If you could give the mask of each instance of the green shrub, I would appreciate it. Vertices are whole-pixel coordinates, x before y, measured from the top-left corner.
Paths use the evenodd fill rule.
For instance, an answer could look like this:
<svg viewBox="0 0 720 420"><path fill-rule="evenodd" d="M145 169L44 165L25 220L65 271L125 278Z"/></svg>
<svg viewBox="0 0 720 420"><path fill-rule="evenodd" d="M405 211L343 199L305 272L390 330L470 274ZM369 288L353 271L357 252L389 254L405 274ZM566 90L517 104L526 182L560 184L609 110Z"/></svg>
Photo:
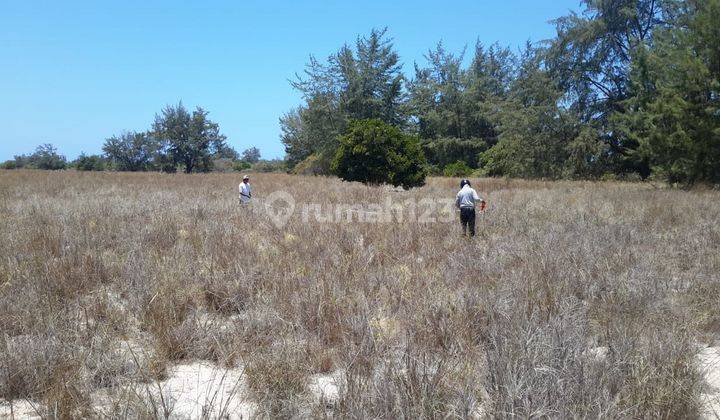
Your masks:
<svg viewBox="0 0 720 420"><path fill-rule="evenodd" d="M65 169L67 162L65 156L59 154L54 146L50 144L44 144L37 147L35 152L27 158L28 160L28 166L38 169L49 170L56 170Z"/></svg>
<svg viewBox="0 0 720 420"><path fill-rule="evenodd" d="M340 145L332 162L331 171L346 181L359 181L364 183L375 184L387 183L396 186L401 186L406 189L424 185L427 174L426 160L419 141L417 137L405 135L397 128L376 119L351 121L346 134L340 138Z"/></svg>
<svg viewBox="0 0 720 420"><path fill-rule="evenodd" d="M15 160L8 160L1 164L0 167L2 169L16 169L19 167L18 166Z"/></svg>
<svg viewBox="0 0 720 420"><path fill-rule="evenodd" d="M473 173L473 169L467 165L464 161L456 161L456 162L446 165L443 171L443 175L447 177L460 177L469 176Z"/></svg>
<svg viewBox="0 0 720 420"><path fill-rule="evenodd" d="M236 161L233 165L233 170L238 171L244 171L249 169L253 166L249 163L244 161Z"/></svg>
<svg viewBox="0 0 720 420"><path fill-rule="evenodd" d="M105 160L102 156L96 155L87 155L81 152L81 155L74 161L72 166L76 169L80 171L103 171L105 168Z"/></svg>

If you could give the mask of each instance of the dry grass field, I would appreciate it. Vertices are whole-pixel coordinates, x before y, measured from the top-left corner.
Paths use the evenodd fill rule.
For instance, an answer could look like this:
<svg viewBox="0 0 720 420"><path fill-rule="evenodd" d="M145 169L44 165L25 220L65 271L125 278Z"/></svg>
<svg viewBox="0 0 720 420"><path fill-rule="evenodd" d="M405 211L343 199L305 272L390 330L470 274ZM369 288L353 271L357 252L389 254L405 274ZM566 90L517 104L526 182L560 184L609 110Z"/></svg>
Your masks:
<svg viewBox="0 0 720 420"><path fill-rule="evenodd" d="M457 222L394 220L379 223L305 220L297 210L303 203L363 205L391 200L395 203L455 197L457 179L432 178L425 187L408 191L346 183L334 179L258 173L252 180L258 201L276 191L286 191L296 199L296 213L280 228L261 209L237 205L237 174L184 175L18 171L2 171L0 183L0 400L30 403L41 417L182 418L157 383L170 381L179 366L197 363L231 371L246 415L261 417L415 418L529 417L694 418L703 414L702 395L708 393L697 357L702 345L714 345L720 325L720 194L716 191L678 191L641 184L574 182L537 182L494 179L475 180L474 187L489 200L488 212L478 219L478 235L473 241L460 236ZM207 397L203 417L238 417L237 406ZM333 378L332 390L318 398L317 383Z"/></svg>

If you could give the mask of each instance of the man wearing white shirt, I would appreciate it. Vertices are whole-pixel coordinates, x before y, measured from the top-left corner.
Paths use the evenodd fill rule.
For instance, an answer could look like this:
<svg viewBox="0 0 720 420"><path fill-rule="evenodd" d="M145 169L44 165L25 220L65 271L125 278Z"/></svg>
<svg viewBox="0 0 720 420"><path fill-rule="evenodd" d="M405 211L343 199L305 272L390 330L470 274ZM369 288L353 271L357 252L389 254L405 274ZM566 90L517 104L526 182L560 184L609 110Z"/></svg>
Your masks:
<svg viewBox="0 0 720 420"><path fill-rule="evenodd" d="M250 184L250 178L246 174L243 178L243 182L239 185L240 201L241 204L248 204L251 199L252 190Z"/></svg>
<svg viewBox="0 0 720 420"><path fill-rule="evenodd" d="M472 188L469 180L463 179L460 184L461 188L456 197L456 205L460 210L460 218L463 230L463 236L466 236L468 229L471 237L475 237L475 218L476 220L475 206L476 202L480 202L481 212L485 207L485 201L479 197L476 191Z"/></svg>

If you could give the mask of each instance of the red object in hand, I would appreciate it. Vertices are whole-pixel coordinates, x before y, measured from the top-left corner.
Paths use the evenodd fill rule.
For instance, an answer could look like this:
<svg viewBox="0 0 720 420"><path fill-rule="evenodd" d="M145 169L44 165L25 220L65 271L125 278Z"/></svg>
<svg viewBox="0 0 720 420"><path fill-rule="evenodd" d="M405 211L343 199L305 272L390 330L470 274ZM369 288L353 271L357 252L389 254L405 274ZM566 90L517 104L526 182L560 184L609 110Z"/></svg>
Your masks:
<svg viewBox="0 0 720 420"><path fill-rule="evenodd" d="M483 211L484 211L486 207L486 203L485 201L481 201L480 206L480 210Z"/></svg>

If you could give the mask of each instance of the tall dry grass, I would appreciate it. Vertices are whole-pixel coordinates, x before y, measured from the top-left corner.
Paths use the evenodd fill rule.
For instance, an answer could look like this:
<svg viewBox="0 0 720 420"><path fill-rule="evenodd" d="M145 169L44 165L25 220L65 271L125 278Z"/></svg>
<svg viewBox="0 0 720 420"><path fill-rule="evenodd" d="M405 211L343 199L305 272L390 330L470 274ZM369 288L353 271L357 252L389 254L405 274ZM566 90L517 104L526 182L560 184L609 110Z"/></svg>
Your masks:
<svg viewBox="0 0 720 420"><path fill-rule="evenodd" d="M697 416L701 381L694 359L696 343L714 340L720 329L720 212L718 192L656 189L642 184L477 180L474 186L489 199L489 211L478 220L478 236L472 241L461 238L457 223L321 223L294 215L284 228L277 228L264 214L237 206L237 176L226 174L194 175L4 171L0 179L0 399L26 398L40 403L50 418L94 417L93 391L164 378L167 366L185 360L211 360L222 366L242 365L260 417L329 416L360 418L519 417L567 417L684 418ZM457 180L432 178L425 187L407 192L340 182L335 179L266 174L253 178L256 198L284 189L301 202L357 204L453 197ZM341 372L340 396L332 403L310 399L307 379L316 373ZM138 403L134 397L114 407L124 417L162 417L170 412Z"/></svg>

